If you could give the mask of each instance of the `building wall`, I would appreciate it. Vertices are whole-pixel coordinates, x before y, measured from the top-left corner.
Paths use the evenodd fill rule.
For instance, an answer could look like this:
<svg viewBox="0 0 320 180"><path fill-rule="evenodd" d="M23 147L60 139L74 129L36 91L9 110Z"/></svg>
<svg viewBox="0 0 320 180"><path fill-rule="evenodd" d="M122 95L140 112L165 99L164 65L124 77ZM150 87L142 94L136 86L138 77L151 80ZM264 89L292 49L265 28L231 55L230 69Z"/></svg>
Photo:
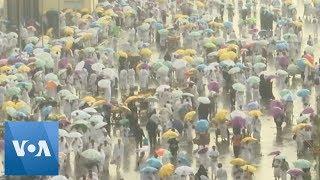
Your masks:
<svg viewBox="0 0 320 180"><path fill-rule="evenodd" d="M51 10L61 10L65 8L79 9L86 8L90 9L90 10L94 9L94 8L98 2L98 0L40 0L39 12L45 13L46 11ZM42 7L42 3L44 3L43 5Z"/></svg>

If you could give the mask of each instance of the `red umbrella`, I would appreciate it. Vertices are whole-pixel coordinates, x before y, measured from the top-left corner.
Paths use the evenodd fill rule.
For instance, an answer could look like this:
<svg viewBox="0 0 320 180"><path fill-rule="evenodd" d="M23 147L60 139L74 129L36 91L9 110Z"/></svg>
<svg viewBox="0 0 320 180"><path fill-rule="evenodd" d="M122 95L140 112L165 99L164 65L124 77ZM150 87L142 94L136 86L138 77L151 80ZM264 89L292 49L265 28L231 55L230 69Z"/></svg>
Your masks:
<svg viewBox="0 0 320 180"><path fill-rule="evenodd" d="M302 174L303 172L301 169L297 168L293 168L291 169L290 169L286 172L290 175L296 177Z"/></svg>
<svg viewBox="0 0 320 180"><path fill-rule="evenodd" d="M303 57L309 61L309 63L313 65L314 63L314 57L312 55L308 54L304 55Z"/></svg>

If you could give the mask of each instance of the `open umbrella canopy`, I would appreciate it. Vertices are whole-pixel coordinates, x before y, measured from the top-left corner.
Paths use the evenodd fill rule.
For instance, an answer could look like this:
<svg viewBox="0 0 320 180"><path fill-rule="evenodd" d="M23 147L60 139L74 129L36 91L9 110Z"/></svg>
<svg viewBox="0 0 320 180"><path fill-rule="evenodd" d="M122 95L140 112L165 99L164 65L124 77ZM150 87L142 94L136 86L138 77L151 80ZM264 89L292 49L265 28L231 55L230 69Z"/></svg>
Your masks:
<svg viewBox="0 0 320 180"><path fill-rule="evenodd" d="M293 162L293 165L297 168L302 169L306 169L311 167L312 165L313 164L309 161L304 159L298 159L297 161Z"/></svg>
<svg viewBox="0 0 320 180"><path fill-rule="evenodd" d="M309 89L301 89L297 91L297 96L302 97L306 97L310 95L311 95L311 93Z"/></svg>
<svg viewBox="0 0 320 180"><path fill-rule="evenodd" d="M300 175L304 173L303 170L302 170L298 168L292 168L288 170L287 173L288 174L294 177L300 176Z"/></svg>
<svg viewBox="0 0 320 180"><path fill-rule="evenodd" d="M245 166L241 166L241 169L245 170L243 171L247 171L253 173L258 169L254 166L252 165L243 165Z"/></svg>
<svg viewBox="0 0 320 180"><path fill-rule="evenodd" d="M260 78L257 76L251 76L247 79L247 83L249 83L251 85L256 85L260 83Z"/></svg>
<svg viewBox="0 0 320 180"><path fill-rule="evenodd" d="M153 157L152 157L148 159L147 158L146 162L148 166L153 167L157 169L159 169L162 165L162 163L160 159Z"/></svg>
<svg viewBox="0 0 320 180"><path fill-rule="evenodd" d="M259 110L253 110L249 112L249 115L253 117L258 117L264 114Z"/></svg>
<svg viewBox="0 0 320 180"><path fill-rule="evenodd" d="M193 168L192 168L188 166L180 166L175 169L175 174L179 175L180 176L185 175L183 176L187 176L193 174Z"/></svg>
<svg viewBox="0 0 320 180"><path fill-rule="evenodd" d="M171 129L162 134L162 137L167 139L171 139L179 137L179 134L178 133L173 131Z"/></svg>
<svg viewBox="0 0 320 180"><path fill-rule="evenodd" d="M210 104L210 101L208 97L200 97L197 99L199 103L206 104Z"/></svg>
<svg viewBox="0 0 320 180"><path fill-rule="evenodd" d="M232 85L232 88L237 91L244 92L246 89L245 85L244 85L240 83L236 83Z"/></svg>
<svg viewBox="0 0 320 180"><path fill-rule="evenodd" d="M227 120L227 116L229 115L229 111L225 109L222 109L218 110L214 118L217 122L222 122Z"/></svg>
<svg viewBox="0 0 320 180"><path fill-rule="evenodd" d="M209 122L207 120L203 119L196 121L195 124L195 130L199 132L206 132L208 130L209 126Z"/></svg>
<svg viewBox="0 0 320 180"><path fill-rule="evenodd" d="M139 171L141 172L146 173L153 173L157 171L158 171L158 169L150 166L147 166L143 168Z"/></svg>
<svg viewBox="0 0 320 180"><path fill-rule="evenodd" d="M241 158L235 158L231 160L230 163L230 164L234 165L243 166L247 164L247 162Z"/></svg>
<svg viewBox="0 0 320 180"><path fill-rule="evenodd" d="M248 143L257 141L257 139L252 137L246 137L242 139L241 142L244 143Z"/></svg>
<svg viewBox="0 0 320 180"><path fill-rule="evenodd" d="M185 121L194 121L196 119L197 115L196 111L191 111L187 113L184 118Z"/></svg>
<svg viewBox="0 0 320 180"><path fill-rule="evenodd" d="M160 168L159 172L159 176L162 177L166 177L171 176L174 172L175 169L173 164L169 163L166 164L165 164Z"/></svg>
<svg viewBox="0 0 320 180"><path fill-rule="evenodd" d="M99 163L101 160L101 155L97 150L93 149L90 149L86 150L79 154L83 157L88 161L92 163Z"/></svg>
<svg viewBox="0 0 320 180"><path fill-rule="evenodd" d="M68 137L73 138L81 138L83 135L81 133L73 131L74 132L70 132L68 136Z"/></svg>

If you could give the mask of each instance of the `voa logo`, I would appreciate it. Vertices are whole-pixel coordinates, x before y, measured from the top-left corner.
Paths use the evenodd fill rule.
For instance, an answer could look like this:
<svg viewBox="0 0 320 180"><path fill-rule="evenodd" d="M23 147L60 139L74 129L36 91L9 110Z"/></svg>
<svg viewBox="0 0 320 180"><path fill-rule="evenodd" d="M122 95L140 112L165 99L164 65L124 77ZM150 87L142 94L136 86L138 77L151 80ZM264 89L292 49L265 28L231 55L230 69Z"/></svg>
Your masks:
<svg viewBox="0 0 320 180"><path fill-rule="evenodd" d="M13 140L12 143L14 147L16 153L18 157L24 157L25 155L25 147L28 142L28 140L23 140L20 144L18 140ZM34 156L37 157L42 156L42 154L47 157L51 157L51 153L50 152L46 141L44 140L40 140L37 145L38 147L38 151L36 155ZM27 147L27 151L30 153L34 153L37 150L36 145L32 144L29 144Z"/></svg>

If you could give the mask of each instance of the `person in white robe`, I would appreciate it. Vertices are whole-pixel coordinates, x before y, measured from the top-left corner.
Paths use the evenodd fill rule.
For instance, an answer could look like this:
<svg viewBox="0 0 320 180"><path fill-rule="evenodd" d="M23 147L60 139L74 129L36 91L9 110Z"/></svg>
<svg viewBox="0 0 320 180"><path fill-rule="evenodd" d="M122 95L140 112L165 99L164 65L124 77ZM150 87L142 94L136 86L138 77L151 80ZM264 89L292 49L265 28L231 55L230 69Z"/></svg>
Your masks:
<svg viewBox="0 0 320 180"><path fill-rule="evenodd" d="M118 140L117 144L114 145L113 150L113 157L112 161L116 166L116 171L119 172L120 172L121 165L123 160L124 154L124 146L121 141L121 139L118 139Z"/></svg>

